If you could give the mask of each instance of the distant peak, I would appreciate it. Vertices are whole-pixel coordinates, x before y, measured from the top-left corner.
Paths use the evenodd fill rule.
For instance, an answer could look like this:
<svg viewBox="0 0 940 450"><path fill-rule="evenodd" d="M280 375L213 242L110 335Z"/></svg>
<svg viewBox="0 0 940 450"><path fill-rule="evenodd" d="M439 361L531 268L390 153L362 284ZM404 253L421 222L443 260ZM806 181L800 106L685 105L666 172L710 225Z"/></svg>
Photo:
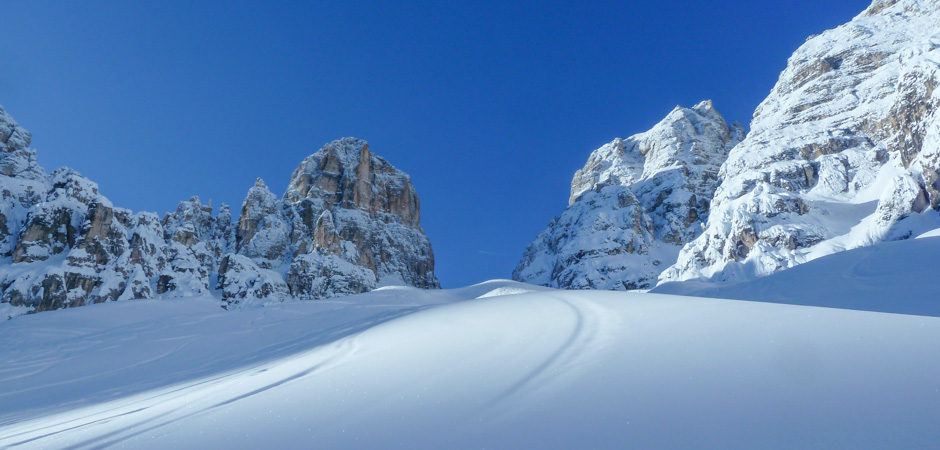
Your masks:
<svg viewBox="0 0 940 450"><path fill-rule="evenodd" d="M258 187L267 189L267 187L262 178L258 177L256 180L254 187Z"/></svg>
<svg viewBox="0 0 940 450"><path fill-rule="evenodd" d="M367 141L358 138L352 137L344 137L328 143L325 147L340 147L344 146L353 147L360 147L368 145Z"/></svg>
<svg viewBox="0 0 940 450"><path fill-rule="evenodd" d="M714 111L713 101L709 99L701 102L694 106L692 109L699 112L708 111Z"/></svg>
<svg viewBox="0 0 940 450"><path fill-rule="evenodd" d="M318 153L323 152L332 153L336 155L347 164L353 161L358 161L363 151L368 152L369 146L367 141L353 137L346 137L332 141L325 145Z"/></svg>

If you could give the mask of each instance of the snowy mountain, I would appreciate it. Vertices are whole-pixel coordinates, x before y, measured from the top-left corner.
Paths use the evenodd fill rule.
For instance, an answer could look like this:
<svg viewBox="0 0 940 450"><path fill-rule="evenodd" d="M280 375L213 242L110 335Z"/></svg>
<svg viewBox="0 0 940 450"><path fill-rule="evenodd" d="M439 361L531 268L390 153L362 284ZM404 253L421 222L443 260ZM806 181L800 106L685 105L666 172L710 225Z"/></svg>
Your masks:
<svg viewBox="0 0 940 450"><path fill-rule="evenodd" d="M835 252L916 235L922 230L939 226L940 183L940 113L940 3L934 0L877 1L849 23L810 38L794 53L769 96L757 107L748 137L731 151L720 172L721 184L714 197L704 233L683 248L676 264L663 273L662 281L702 278L720 281L740 280L766 275Z"/></svg>
<svg viewBox="0 0 940 450"><path fill-rule="evenodd" d="M623 139L617 139L594 151L583 168L577 171L572 181L568 208L545 229L528 248L513 275L513 279L546 286L577 289L638 289L654 286L661 271L675 262L680 247L697 236L708 214L710 201L718 184L718 172L730 149L744 138L744 129L736 123L729 126L708 100L690 108L677 107L649 131Z"/></svg>
<svg viewBox="0 0 940 450"><path fill-rule="evenodd" d="M747 137L739 127L727 125L708 103L688 110L678 108L652 130L623 141L617 140L595 151L573 178L569 206L527 249L512 278L548 286L570 288L630 289L647 288L662 282L695 279L723 282L764 276L836 252L909 237L940 226L940 88L940 4L934 0L878 1L849 23L809 39L792 56L771 93L757 109Z"/></svg>
<svg viewBox="0 0 940 450"><path fill-rule="evenodd" d="M31 135L0 107L0 256L0 317L7 318L16 315L114 300L201 296L216 292L225 307L285 300L289 298L313 299L368 291L378 286L399 284L427 288L438 287L431 247L419 224L419 201L409 176L369 151L367 142L350 138L332 142L300 163L282 200L277 199L259 179L249 191L236 224L229 206L222 204L215 216L211 205L203 205L198 197L179 203L177 210L162 217L147 212L135 213L115 206L98 191L97 185L70 168L61 168L48 175L37 163L36 151L29 147Z"/></svg>
<svg viewBox="0 0 940 450"><path fill-rule="evenodd" d="M438 288L431 245L420 227L419 200L410 177L370 151L367 142L351 138L331 142L299 164L280 198L259 178L236 214L224 204L215 213L196 196L161 217L114 207L91 180L66 167L47 174L38 164L28 133L0 108L0 316L0 393L0 448L32 449L183 448L936 448L940 429L940 310L931 263L940 252L940 0L879 0L848 24L811 38L794 54L770 96L758 108L748 136L739 124L728 125L709 102L675 110L649 131L614 141L594 151L572 181L568 207L527 249L512 277L457 289ZM648 292L557 290L552 287L584 289L652 289Z"/></svg>

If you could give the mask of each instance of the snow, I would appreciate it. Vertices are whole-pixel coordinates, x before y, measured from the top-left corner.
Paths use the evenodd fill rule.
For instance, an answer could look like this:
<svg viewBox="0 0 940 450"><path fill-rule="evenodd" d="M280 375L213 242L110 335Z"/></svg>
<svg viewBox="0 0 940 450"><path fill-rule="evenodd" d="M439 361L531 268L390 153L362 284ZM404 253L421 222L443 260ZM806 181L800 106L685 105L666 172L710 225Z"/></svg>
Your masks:
<svg viewBox="0 0 940 450"><path fill-rule="evenodd" d="M798 266L757 279L719 284L694 280L659 284L652 292L716 298L747 300L904 314L913 314L940 317L940 303L932 273L940 254L940 238L921 235L921 239L891 242L845 251L822 257ZM939 237L938 229L932 233Z"/></svg>
<svg viewBox="0 0 940 450"><path fill-rule="evenodd" d="M917 236L917 239L931 237L940 237L940 228L937 228Z"/></svg>
<svg viewBox="0 0 940 450"><path fill-rule="evenodd" d="M635 293L555 290L500 279L460 289L431 291L392 287L343 298L223 311L214 298L114 302L18 317L0 324L3 364L0 368L0 447L35 448L235 448L595 448L683 448L930 447L940 431L940 318L768 303ZM922 251L936 253L940 239L923 239L896 244L929 243Z"/></svg>

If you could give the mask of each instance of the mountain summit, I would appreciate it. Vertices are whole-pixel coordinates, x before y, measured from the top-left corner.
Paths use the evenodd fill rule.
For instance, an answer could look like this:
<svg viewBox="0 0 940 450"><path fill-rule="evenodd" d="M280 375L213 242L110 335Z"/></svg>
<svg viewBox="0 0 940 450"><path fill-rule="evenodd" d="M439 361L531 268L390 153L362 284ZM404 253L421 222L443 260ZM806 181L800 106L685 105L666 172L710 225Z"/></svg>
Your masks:
<svg viewBox="0 0 940 450"><path fill-rule="evenodd" d="M572 181L568 208L543 231L527 249L513 276L515 280L561 288L588 289L638 289L652 287L663 269L674 262L680 247L698 235L709 210L709 203L718 184L718 172L730 149L744 138L744 129L737 123L728 125L709 100L690 108L677 107L650 130L624 139L616 139L591 153L585 166L576 172Z"/></svg>

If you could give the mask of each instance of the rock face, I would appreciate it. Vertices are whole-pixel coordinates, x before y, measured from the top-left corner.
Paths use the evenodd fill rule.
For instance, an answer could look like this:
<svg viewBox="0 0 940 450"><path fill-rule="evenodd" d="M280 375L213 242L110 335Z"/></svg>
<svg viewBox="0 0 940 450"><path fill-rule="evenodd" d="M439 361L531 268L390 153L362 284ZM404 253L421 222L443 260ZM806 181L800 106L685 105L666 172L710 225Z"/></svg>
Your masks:
<svg viewBox="0 0 940 450"><path fill-rule="evenodd" d="M395 168L385 160L371 153L366 142L358 139L346 138L329 144L303 161L293 173L289 186L281 201L290 209L292 222L301 225L299 234L296 224L293 235L299 235L299 244L294 252L300 254L331 254L374 272L378 283L404 284L424 288L440 287L433 273L434 260L430 245L419 226L420 214L419 199L408 175Z"/></svg>
<svg viewBox="0 0 940 450"><path fill-rule="evenodd" d="M695 238L708 214L710 201L718 184L718 172L730 149L744 138L744 129L736 123L729 126L708 100L690 108L676 108L651 130L625 139L617 139L593 152L585 165L573 178L568 208L561 216L553 220L528 248L512 276L515 280L554 287L574 289L640 289L654 286L661 271L674 262L681 246Z"/></svg>
<svg viewBox="0 0 940 450"><path fill-rule="evenodd" d="M161 218L150 212L135 213L116 207L98 191L97 185L67 167L48 174L37 164L36 152L29 148L30 135L0 107L0 275L0 317L78 306L102 301L215 294L226 308L297 298L312 299L363 292L385 284L404 284L424 288L438 288L431 245L419 226L419 201L409 177L369 151L365 141L350 139L337 140L303 161L294 173L282 200L273 195L260 179L249 191L236 224L229 206L222 204L216 216L210 205L203 205L198 197L179 203L177 210Z"/></svg>
<svg viewBox="0 0 940 450"><path fill-rule="evenodd" d="M367 291L382 285L401 284L424 288L438 288L439 283L433 273L434 259L430 244L419 225L420 213L418 197L409 176L371 152L366 142L351 137L332 142L304 160L293 173L287 191L278 201L260 179L250 191L242 208L236 235L238 253L247 256L261 268L283 273L291 295L300 298L319 298Z"/></svg>
<svg viewBox="0 0 940 450"><path fill-rule="evenodd" d="M940 2L933 0L877 1L847 24L811 38L794 53L769 96L757 107L748 137L732 151L720 172L721 186L716 192L704 233L683 249L676 264L663 273L663 281L707 278L719 281L762 276L827 254L883 241L909 237L920 229L940 227L937 210L940 199L940 113Z"/></svg>

